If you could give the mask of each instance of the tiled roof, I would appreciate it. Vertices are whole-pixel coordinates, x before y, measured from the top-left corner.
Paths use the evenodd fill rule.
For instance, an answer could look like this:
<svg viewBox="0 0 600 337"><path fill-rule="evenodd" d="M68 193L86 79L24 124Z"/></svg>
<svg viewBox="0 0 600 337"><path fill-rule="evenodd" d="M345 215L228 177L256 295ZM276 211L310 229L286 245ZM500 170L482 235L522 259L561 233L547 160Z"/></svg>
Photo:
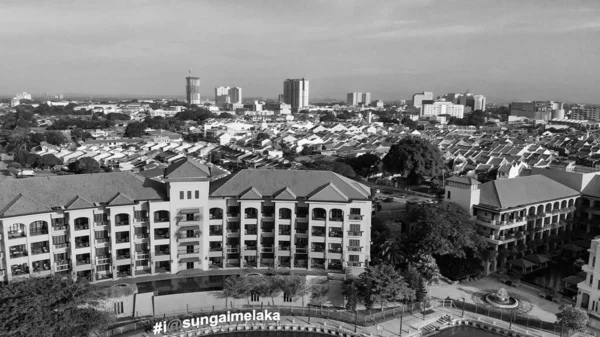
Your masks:
<svg viewBox="0 0 600 337"><path fill-rule="evenodd" d="M510 179L491 181L480 186L481 193L480 204L489 206L500 209L510 208L554 200L556 199L579 196L579 192L542 175L533 175L531 176L514 178Z"/></svg>
<svg viewBox="0 0 600 337"><path fill-rule="evenodd" d="M163 184L143 178L127 172L107 173L41 177L22 179L5 179L0 182L0 213L4 216L13 216L50 211L52 207L60 207L77 208L89 203L108 203L118 191L134 200L147 200L164 199L166 191Z"/></svg>
<svg viewBox="0 0 600 337"><path fill-rule="evenodd" d="M185 158L174 162L165 170L165 178L169 179L194 178L209 178L211 174L210 173L210 168L194 160Z"/></svg>
<svg viewBox="0 0 600 337"><path fill-rule="evenodd" d="M211 185L211 190L210 195L214 197L219 197L238 196L253 187L263 196L278 196L286 187L297 197L309 198L319 194L318 198L330 197L340 200L344 197L347 199L360 199L364 200L370 198L370 189L364 185L330 171L283 170L276 170L244 169L230 176L217 181Z"/></svg>

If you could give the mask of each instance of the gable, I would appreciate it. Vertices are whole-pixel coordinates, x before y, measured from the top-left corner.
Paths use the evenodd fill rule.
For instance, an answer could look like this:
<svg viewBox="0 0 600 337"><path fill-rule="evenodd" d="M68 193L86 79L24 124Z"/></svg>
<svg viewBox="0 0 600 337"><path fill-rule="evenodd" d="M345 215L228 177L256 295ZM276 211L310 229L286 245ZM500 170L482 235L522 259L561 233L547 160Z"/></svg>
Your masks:
<svg viewBox="0 0 600 337"><path fill-rule="evenodd" d="M277 193L274 198L276 200L293 200L297 199L297 197L287 186L286 188Z"/></svg>
<svg viewBox="0 0 600 337"><path fill-rule="evenodd" d="M40 213L49 211L53 210L48 206L19 194L19 195L12 200L4 209L0 211L0 216L7 216L18 215L26 213Z"/></svg>
<svg viewBox="0 0 600 337"><path fill-rule="evenodd" d="M311 201L331 201L346 202L350 199L344 194L332 183L328 183L315 191L309 195L308 200Z"/></svg>
<svg viewBox="0 0 600 337"><path fill-rule="evenodd" d="M107 204L111 206L125 205L129 205L134 203L134 200L120 193L117 193Z"/></svg>
<svg viewBox="0 0 600 337"><path fill-rule="evenodd" d="M263 196L258 191L255 187L252 187L244 192L240 195L239 199L246 200L258 200L262 199Z"/></svg>
<svg viewBox="0 0 600 337"><path fill-rule="evenodd" d="M95 207L95 205L87 200L77 195L74 199L65 206L66 209L72 210L77 209L81 209Z"/></svg>

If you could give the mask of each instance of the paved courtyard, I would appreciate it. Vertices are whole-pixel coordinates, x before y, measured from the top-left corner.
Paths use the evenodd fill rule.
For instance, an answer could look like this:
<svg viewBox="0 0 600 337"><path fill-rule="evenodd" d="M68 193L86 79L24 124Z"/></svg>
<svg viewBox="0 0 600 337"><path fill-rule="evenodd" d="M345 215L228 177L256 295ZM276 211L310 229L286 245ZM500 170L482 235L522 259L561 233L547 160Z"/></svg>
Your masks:
<svg viewBox="0 0 600 337"><path fill-rule="evenodd" d="M460 300L464 297L466 302L476 304L472 299L472 295L478 292L489 289L496 289L505 288L509 293L513 293L523 297L530 301L532 305L532 309L526 315L531 317L550 322L556 321L556 315L559 311L559 304L543 299L538 295L538 291L523 284L517 288L505 285L498 281L495 276L489 276L479 280L461 284L451 285L447 284L431 287L431 296L443 299L449 297L456 300Z"/></svg>

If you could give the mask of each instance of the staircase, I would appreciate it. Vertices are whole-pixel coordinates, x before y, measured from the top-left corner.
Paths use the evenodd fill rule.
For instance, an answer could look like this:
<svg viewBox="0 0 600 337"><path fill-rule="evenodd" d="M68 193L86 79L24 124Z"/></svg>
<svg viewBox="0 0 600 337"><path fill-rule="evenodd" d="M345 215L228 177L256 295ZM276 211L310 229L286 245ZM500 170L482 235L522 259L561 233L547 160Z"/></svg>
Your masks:
<svg viewBox="0 0 600 337"><path fill-rule="evenodd" d="M426 325L421 328L423 332L427 333L431 332L436 331L443 326L448 324L451 320L451 319L450 315L447 315L440 317L437 321Z"/></svg>

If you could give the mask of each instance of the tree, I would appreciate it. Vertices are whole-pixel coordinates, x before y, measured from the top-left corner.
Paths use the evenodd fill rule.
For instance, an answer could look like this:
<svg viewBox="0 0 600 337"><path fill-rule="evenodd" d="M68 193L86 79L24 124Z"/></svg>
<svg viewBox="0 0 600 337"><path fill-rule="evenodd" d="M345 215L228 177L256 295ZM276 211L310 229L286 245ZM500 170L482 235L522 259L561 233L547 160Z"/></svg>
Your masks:
<svg viewBox="0 0 600 337"><path fill-rule="evenodd" d="M21 166L26 167L33 167L35 163L39 160L40 156L36 154L30 153L28 151L24 150L17 150L14 155L13 160L21 165Z"/></svg>
<svg viewBox="0 0 600 337"><path fill-rule="evenodd" d="M103 294L98 292L86 281L74 281L70 278L52 277L34 277L24 280L3 285L0 290L0 335L17 337L26 336L87 336L106 328L113 318L108 313L97 309Z"/></svg>
<svg viewBox="0 0 600 337"><path fill-rule="evenodd" d="M378 155L367 153L349 160L348 163L352 168L362 176L367 177L372 174L378 172L378 166L381 161Z"/></svg>
<svg viewBox="0 0 600 337"><path fill-rule="evenodd" d="M223 285L224 286L223 290L222 295L226 300L226 307L227 305L227 299L229 298L238 299L242 299L247 297L249 290L249 285L245 277L235 275L226 278Z"/></svg>
<svg viewBox="0 0 600 337"><path fill-rule="evenodd" d="M398 267L408 261L407 252L405 241L397 238L393 238L386 241L378 247L380 247L375 256L379 258L382 262Z"/></svg>
<svg viewBox="0 0 600 337"><path fill-rule="evenodd" d="M409 287L402 276L393 266L384 264L368 267L365 272L360 275L359 278L363 284L367 284L371 287L370 291L373 300L380 303L382 312L384 307L384 304L390 301L412 301L415 297L415 291Z"/></svg>
<svg viewBox="0 0 600 337"><path fill-rule="evenodd" d="M306 279L305 277L296 275L276 275L275 280L282 291L286 295L294 301L299 297L303 296L307 293Z"/></svg>
<svg viewBox="0 0 600 337"><path fill-rule="evenodd" d="M336 116L333 112L329 111L320 117L320 122L331 122L336 120Z"/></svg>
<svg viewBox="0 0 600 337"><path fill-rule="evenodd" d="M422 302L427 299L428 295L427 283L425 279L424 278L420 278L417 286L415 289L415 300L418 302Z"/></svg>
<svg viewBox="0 0 600 337"><path fill-rule="evenodd" d="M555 324L566 327L571 330L574 330L578 332L584 332L589 318L588 314L583 310L579 308L574 307L571 305L563 305L559 308L561 312L557 314L558 321Z"/></svg>
<svg viewBox="0 0 600 337"><path fill-rule="evenodd" d="M270 276L266 277L262 276L254 276L247 278L251 286L251 292L258 294L261 297L269 297L272 299L272 303L274 306L274 297L278 296L282 291L279 285L274 276Z"/></svg>
<svg viewBox="0 0 600 337"><path fill-rule="evenodd" d="M40 157L34 164L35 167L39 167L44 169L49 168L51 168L58 165L62 165L63 161L55 156L54 154L45 154Z"/></svg>
<svg viewBox="0 0 600 337"><path fill-rule="evenodd" d="M68 142L68 140L62 132L52 131L46 131L44 134L45 140L50 144L58 146L62 145Z"/></svg>
<svg viewBox="0 0 600 337"><path fill-rule="evenodd" d="M106 119L109 120L129 120L131 119L129 115L120 113L109 113L106 115Z"/></svg>
<svg viewBox="0 0 600 337"><path fill-rule="evenodd" d="M411 264L419 273L426 282L429 285L433 283L437 283L441 276L439 268L434 257L430 255L419 255Z"/></svg>
<svg viewBox="0 0 600 337"><path fill-rule="evenodd" d="M270 137L271 136L267 133L262 132L257 134L256 140L260 142L261 141L265 139L269 139Z"/></svg>
<svg viewBox="0 0 600 337"><path fill-rule="evenodd" d="M79 128L76 128L71 131L71 136L76 139L80 139L83 141L92 137L90 133Z"/></svg>
<svg viewBox="0 0 600 337"><path fill-rule="evenodd" d="M355 311L357 307L358 301L358 297L359 297L358 293L359 287L358 289L357 283L355 279L347 279L344 284L342 291L342 293L345 297L346 301L345 309L349 311Z"/></svg>
<svg viewBox="0 0 600 337"><path fill-rule="evenodd" d="M387 171L393 173L399 173L407 177L410 183L419 185L423 177L427 176L434 177L439 176L443 171L444 163L439 149L426 140L416 137L407 137L402 139L391 147L388 153L382 160L383 168Z"/></svg>
<svg viewBox="0 0 600 337"><path fill-rule="evenodd" d="M98 173L102 171L98 162L90 157L85 157L69 164L69 170L77 174Z"/></svg>
<svg viewBox="0 0 600 337"><path fill-rule="evenodd" d="M144 135L146 127L147 127L145 123L138 122L134 122L128 124L125 130L124 136L127 137L140 137Z"/></svg>
<svg viewBox="0 0 600 337"><path fill-rule="evenodd" d="M313 279L312 283L310 286L310 303L322 307L328 299L329 290L329 286L328 281L325 277L325 279Z"/></svg>
<svg viewBox="0 0 600 337"><path fill-rule="evenodd" d="M416 129L418 125L417 122L416 122L411 119L407 117L405 117L401 120L401 124L410 129Z"/></svg>
<svg viewBox="0 0 600 337"><path fill-rule="evenodd" d="M450 202L442 202L434 204L428 204L418 210L415 215L417 223L415 227L415 232L412 241L415 252L420 252L420 254L439 255L448 255L458 258L466 258L472 252L476 253L488 247L487 243L476 231L477 226L470 214L457 204Z"/></svg>

